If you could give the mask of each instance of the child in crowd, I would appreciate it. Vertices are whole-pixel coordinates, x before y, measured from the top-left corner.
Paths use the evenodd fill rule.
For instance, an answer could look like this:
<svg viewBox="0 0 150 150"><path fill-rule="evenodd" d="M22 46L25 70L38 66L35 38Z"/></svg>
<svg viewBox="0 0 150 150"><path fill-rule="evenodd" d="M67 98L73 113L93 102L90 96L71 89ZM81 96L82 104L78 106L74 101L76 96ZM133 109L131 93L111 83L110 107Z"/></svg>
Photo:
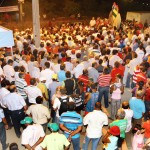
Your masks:
<svg viewBox="0 0 150 150"><path fill-rule="evenodd" d="M115 116L117 112L120 107L121 103L121 96L124 92L124 87L122 81L122 77L119 73L118 75L117 73L115 83L114 82L112 86L111 84L110 91L111 95L112 93L111 98L111 118L114 119L115 119Z"/></svg>

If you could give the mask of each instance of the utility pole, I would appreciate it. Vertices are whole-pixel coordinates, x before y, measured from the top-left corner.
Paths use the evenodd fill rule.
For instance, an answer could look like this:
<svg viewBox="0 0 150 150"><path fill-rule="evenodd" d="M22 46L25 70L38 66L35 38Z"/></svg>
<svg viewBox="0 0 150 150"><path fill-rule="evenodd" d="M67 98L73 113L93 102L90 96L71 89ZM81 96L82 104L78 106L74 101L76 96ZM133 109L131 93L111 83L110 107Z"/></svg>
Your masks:
<svg viewBox="0 0 150 150"><path fill-rule="evenodd" d="M39 0L32 0L32 10L33 24L33 34L35 42L35 46L38 48L40 45L40 20L39 16L40 18L39 13Z"/></svg>
<svg viewBox="0 0 150 150"><path fill-rule="evenodd" d="M23 18L23 8L24 0L18 0L19 6L19 11L20 21L22 24Z"/></svg>

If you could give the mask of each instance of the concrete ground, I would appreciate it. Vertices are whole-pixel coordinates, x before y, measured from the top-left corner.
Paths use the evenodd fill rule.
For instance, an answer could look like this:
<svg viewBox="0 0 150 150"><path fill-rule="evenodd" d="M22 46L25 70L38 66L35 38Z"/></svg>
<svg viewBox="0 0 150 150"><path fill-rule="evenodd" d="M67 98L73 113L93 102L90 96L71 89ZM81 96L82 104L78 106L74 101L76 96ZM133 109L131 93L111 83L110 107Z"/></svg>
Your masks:
<svg viewBox="0 0 150 150"><path fill-rule="evenodd" d="M19 148L19 150L25 150L25 148L21 146L21 139L18 139L15 134L14 131L13 127L11 130L7 130L6 133L7 131L7 143L12 144L10 143L16 142L18 144ZM129 132L126 136L126 142L128 149L128 150L132 150L131 143L132 138L132 134L130 133ZM129 100L131 97L131 91L130 93L129 89L125 89L125 91L122 97L122 101L129 101ZM81 147L83 142L84 138L84 134L83 132L81 135ZM98 147L98 150L102 150L102 147L101 140ZM91 149L91 141L89 145L89 150ZM0 145L0 150L2 150L1 143ZM108 109L108 112L110 112L110 106ZM47 131L47 134L49 134L49 131ZM70 149L73 150L72 146ZM83 131L84 133L85 129L83 129ZM110 122L112 121L110 120L109 120ZM107 127L104 128L107 129ZM125 150L124 148L123 150Z"/></svg>

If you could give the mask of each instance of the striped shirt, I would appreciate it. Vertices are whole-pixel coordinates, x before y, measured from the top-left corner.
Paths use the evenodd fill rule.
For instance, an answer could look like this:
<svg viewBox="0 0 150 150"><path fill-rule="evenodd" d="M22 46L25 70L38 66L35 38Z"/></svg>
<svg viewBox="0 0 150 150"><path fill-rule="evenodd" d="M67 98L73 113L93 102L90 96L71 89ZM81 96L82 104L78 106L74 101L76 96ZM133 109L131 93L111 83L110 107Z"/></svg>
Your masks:
<svg viewBox="0 0 150 150"><path fill-rule="evenodd" d="M27 98L27 94L25 93L25 89L27 86L27 82L23 79L20 78L16 80L15 83L17 90L17 91L25 100Z"/></svg>
<svg viewBox="0 0 150 150"><path fill-rule="evenodd" d="M62 124L68 129L72 131L76 130L78 127L78 126L82 126L82 121L83 123L81 115L77 113L74 111L68 111L64 113L63 113L60 118L60 124ZM72 137L73 139L76 138L80 137L80 133L78 133L73 136ZM64 135L68 138L70 134L71 133L65 132L64 131Z"/></svg>
<svg viewBox="0 0 150 150"><path fill-rule="evenodd" d="M133 75L133 83L137 83L137 75L141 72L139 68L137 67L135 67Z"/></svg>
<svg viewBox="0 0 150 150"><path fill-rule="evenodd" d="M98 81L99 86L103 87L108 86L110 86L110 82L112 78L110 74L105 74L107 75L103 74L99 76Z"/></svg>

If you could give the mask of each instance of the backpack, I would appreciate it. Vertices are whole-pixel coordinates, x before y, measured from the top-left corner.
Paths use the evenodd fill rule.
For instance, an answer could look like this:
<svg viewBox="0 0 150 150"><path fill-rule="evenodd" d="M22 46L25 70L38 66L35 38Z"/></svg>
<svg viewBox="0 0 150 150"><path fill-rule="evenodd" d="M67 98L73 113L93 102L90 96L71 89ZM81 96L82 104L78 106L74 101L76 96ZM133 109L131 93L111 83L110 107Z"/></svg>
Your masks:
<svg viewBox="0 0 150 150"><path fill-rule="evenodd" d="M68 105L67 104L69 101L69 97L65 98L59 98L59 99L61 103L59 111L59 116L62 116L60 115L68 110Z"/></svg>

